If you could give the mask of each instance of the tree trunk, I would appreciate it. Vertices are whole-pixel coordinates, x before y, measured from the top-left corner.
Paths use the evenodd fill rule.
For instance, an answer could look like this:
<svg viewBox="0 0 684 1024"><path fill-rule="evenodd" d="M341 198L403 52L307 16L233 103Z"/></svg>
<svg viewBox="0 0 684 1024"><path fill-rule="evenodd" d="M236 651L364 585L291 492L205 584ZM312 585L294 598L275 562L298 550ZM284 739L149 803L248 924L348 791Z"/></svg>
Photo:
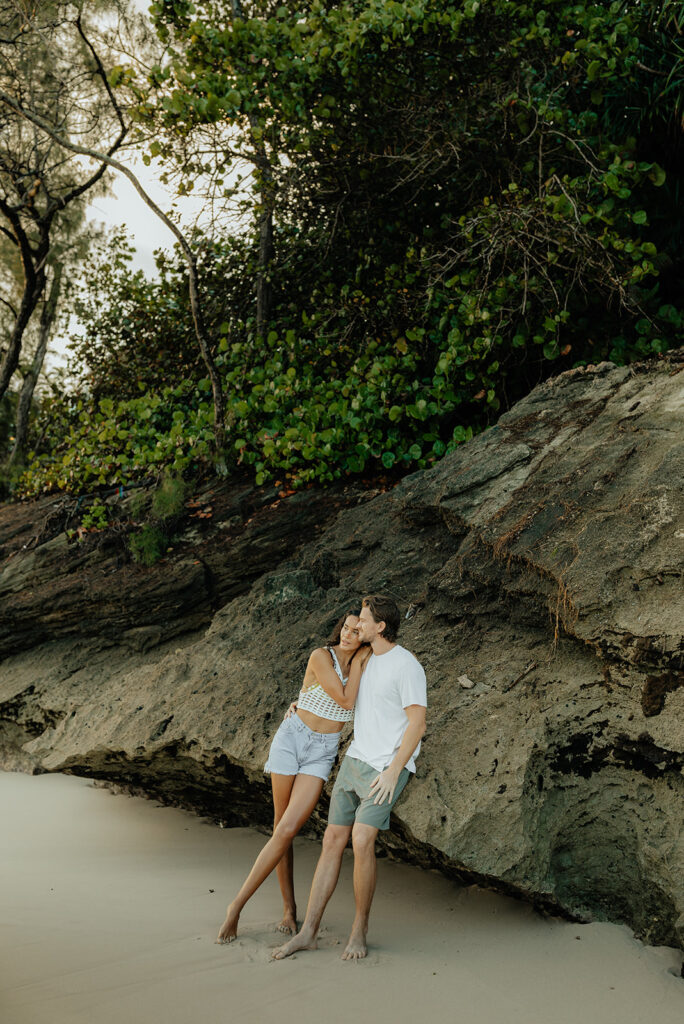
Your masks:
<svg viewBox="0 0 684 1024"><path fill-rule="evenodd" d="M25 285L22 299L10 338L8 347L0 363L0 400L5 395L19 362L23 336L31 317L44 290L45 282L45 274L43 268L34 274L27 274L25 278Z"/></svg>
<svg viewBox="0 0 684 1024"><path fill-rule="evenodd" d="M14 445L8 459L8 465L11 465L24 449L27 440L29 418L35 387L43 365L51 330L56 314L61 286L62 264L56 263L48 298L44 300L40 318L39 341L31 366L24 379L17 408L15 436Z"/></svg>

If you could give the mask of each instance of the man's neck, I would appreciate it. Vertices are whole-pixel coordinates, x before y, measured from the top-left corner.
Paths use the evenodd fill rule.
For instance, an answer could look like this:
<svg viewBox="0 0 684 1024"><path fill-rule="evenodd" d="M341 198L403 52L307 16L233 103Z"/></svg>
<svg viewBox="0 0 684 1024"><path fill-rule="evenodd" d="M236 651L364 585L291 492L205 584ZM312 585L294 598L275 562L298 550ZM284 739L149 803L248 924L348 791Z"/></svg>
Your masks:
<svg viewBox="0 0 684 1024"><path fill-rule="evenodd" d="M388 652L397 645L396 644L387 640L383 636L379 636L370 644L374 655L379 656Z"/></svg>

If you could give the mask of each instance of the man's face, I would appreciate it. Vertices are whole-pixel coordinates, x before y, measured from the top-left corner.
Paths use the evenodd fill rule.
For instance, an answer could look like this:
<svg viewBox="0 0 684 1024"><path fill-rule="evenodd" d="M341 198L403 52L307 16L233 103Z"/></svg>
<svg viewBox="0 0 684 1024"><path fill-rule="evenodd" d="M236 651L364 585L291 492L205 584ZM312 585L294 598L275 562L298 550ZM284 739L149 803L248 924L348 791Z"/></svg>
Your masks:
<svg viewBox="0 0 684 1024"><path fill-rule="evenodd" d="M384 627L384 623L376 623L368 607L363 606L360 613L357 625L359 640L363 643L372 643L380 634L380 630Z"/></svg>

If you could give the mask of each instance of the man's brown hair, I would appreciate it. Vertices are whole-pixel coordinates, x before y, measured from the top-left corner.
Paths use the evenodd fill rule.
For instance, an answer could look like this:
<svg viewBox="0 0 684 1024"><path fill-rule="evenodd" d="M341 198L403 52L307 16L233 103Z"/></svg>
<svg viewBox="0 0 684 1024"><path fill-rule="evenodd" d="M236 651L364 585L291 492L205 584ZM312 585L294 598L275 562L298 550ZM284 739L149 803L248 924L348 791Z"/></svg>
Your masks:
<svg viewBox="0 0 684 1024"><path fill-rule="evenodd" d="M363 598L362 605L368 608L375 622L385 622L385 627L381 635L390 642L394 641L398 635L401 618L399 609L395 601L387 595L381 594L374 594Z"/></svg>

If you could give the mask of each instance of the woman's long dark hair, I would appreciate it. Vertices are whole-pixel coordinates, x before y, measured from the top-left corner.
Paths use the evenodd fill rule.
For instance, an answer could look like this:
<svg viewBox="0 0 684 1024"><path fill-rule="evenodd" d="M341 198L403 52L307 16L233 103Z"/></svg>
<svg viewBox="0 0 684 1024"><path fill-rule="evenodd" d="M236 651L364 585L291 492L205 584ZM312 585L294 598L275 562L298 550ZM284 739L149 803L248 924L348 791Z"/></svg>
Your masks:
<svg viewBox="0 0 684 1024"><path fill-rule="evenodd" d="M360 607L354 607L344 612L333 628L329 637L326 643L326 647L330 649L340 643L341 636L341 632L347 617L352 615L358 618L360 615ZM353 654L350 662L356 654L365 644L361 644L359 648Z"/></svg>

